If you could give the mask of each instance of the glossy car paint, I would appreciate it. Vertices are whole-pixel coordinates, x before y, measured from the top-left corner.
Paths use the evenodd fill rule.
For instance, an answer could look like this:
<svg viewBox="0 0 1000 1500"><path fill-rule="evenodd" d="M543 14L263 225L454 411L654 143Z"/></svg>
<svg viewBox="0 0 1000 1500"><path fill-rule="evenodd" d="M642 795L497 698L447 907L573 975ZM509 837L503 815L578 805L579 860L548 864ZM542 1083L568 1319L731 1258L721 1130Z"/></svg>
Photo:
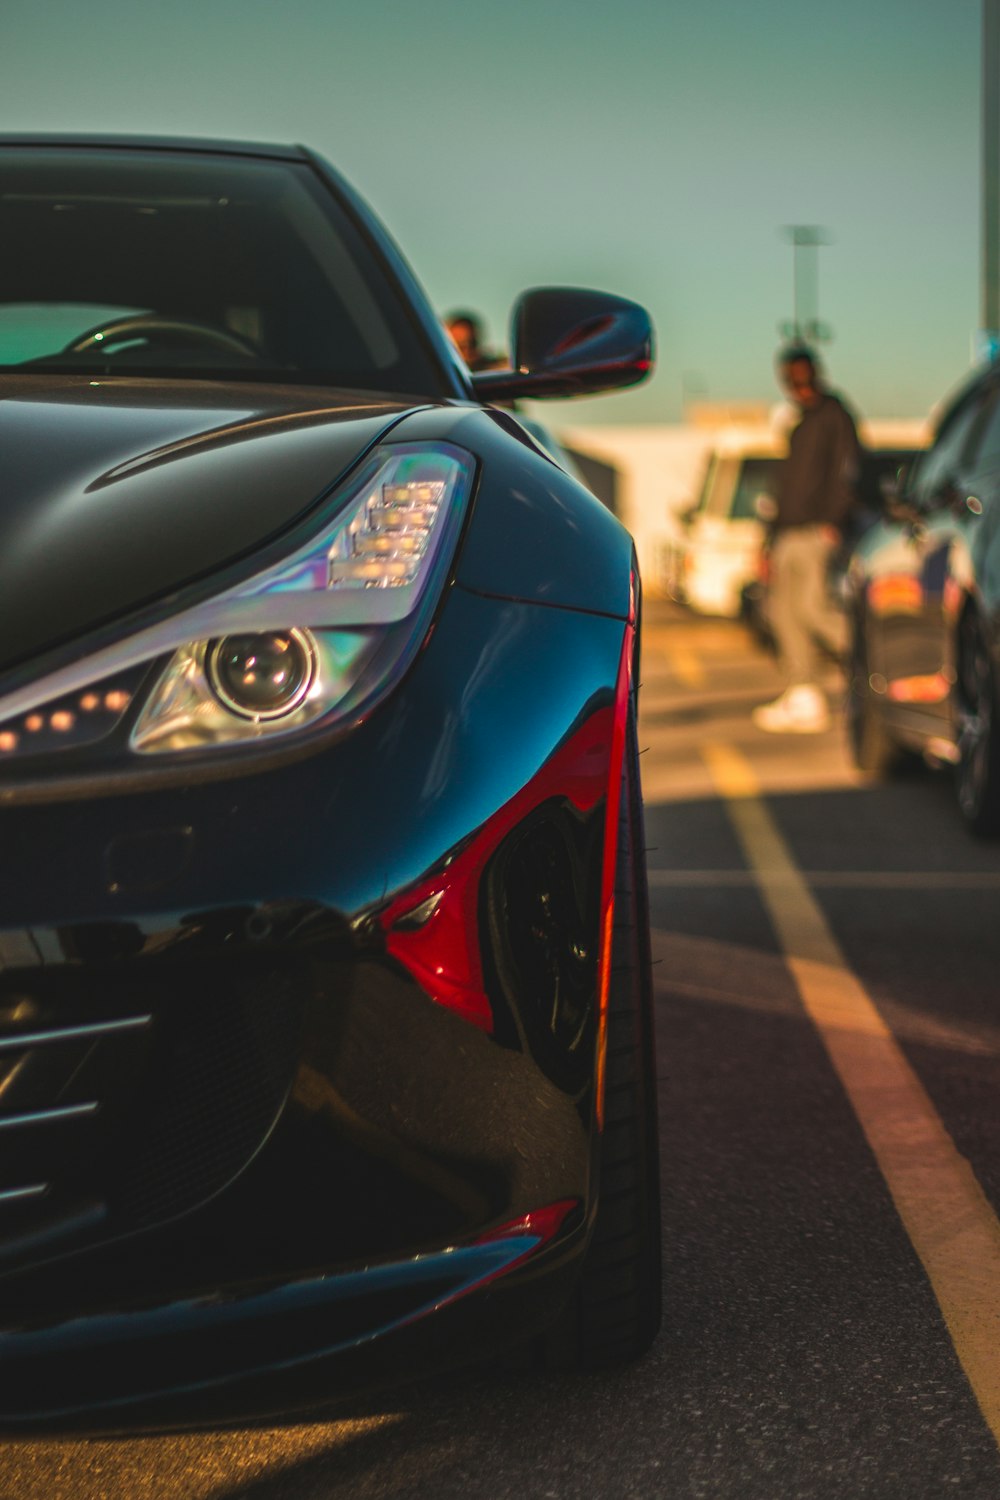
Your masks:
<svg viewBox="0 0 1000 1500"><path fill-rule="evenodd" d="M332 392L318 405L315 390L239 385L31 376L21 378L0 407L0 446L6 459L3 486L5 547L0 557L0 589L6 617L17 624L0 641L0 669L36 661L43 653L262 549L305 515L409 409L406 405ZM149 545L137 549L129 522L140 511Z"/></svg>
<svg viewBox="0 0 1000 1500"><path fill-rule="evenodd" d="M529 1333L569 1296L593 1219L614 839L637 605L631 541L599 503L550 461L505 413L479 409L444 351L440 392L409 404L334 391L142 379L5 378L1 421L17 463L3 477L4 568L17 555L4 602L2 694L79 659L114 636L210 595L226 577L281 546L378 440L449 442L473 455L478 482L448 584L398 675L358 720L257 757L215 752L124 770L121 752L94 753L85 770L65 751L0 774L0 1328L0 1417L9 1423L188 1419L190 1413L267 1411L487 1350ZM444 342L421 298L413 298L432 348ZM366 232L391 266L398 257L366 219Z"/></svg>

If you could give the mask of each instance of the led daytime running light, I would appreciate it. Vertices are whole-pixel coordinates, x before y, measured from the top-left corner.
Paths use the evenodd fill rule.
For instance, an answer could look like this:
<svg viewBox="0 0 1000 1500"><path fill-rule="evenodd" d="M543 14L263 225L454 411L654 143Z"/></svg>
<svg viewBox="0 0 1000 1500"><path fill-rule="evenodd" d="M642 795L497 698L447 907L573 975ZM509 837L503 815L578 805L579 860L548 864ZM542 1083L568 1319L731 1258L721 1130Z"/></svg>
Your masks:
<svg viewBox="0 0 1000 1500"><path fill-rule="evenodd" d="M349 527L344 540L345 557L330 556L330 586L403 587L413 582L428 548L441 505L446 500L447 486L444 480L399 482L381 485L381 498L369 501Z"/></svg>
<svg viewBox="0 0 1000 1500"><path fill-rule="evenodd" d="M239 601L266 596L328 593L341 602L333 606L337 623L390 623L406 617L417 605L452 519L469 495L473 471L472 456L448 444L398 444L377 450L348 489L338 519L319 541L302 549L283 564L233 591Z"/></svg>

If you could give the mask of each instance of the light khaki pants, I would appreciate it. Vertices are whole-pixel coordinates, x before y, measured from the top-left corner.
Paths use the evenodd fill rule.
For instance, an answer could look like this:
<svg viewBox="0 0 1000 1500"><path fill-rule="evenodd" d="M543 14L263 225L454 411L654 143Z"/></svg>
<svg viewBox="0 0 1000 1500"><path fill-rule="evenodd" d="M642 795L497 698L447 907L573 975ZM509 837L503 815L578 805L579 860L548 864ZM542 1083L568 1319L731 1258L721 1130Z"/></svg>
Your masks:
<svg viewBox="0 0 1000 1500"><path fill-rule="evenodd" d="M771 549L770 621L778 649L779 662L788 685L817 681L818 663L817 642L841 657L847 652L848 624L846 617L830 599L827 578L829 561L835 545L824 534L825 528L818 526L788 528L777 533Z"/></svg>

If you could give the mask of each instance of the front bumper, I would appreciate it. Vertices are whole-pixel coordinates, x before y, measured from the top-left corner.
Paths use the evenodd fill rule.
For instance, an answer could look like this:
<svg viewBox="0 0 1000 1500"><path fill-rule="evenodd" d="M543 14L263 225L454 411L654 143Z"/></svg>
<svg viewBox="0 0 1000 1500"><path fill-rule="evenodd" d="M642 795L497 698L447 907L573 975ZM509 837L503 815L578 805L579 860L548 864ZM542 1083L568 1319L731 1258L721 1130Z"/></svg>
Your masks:
<svg viewBox="0 0 1000 1500"><path fill-rule="evenodd" d="M15 1421L88 1414L107 1421L208 1390L236 1409L266 1409L481 1350L531 1331L568 1295L591 1220L598 904L611 719L624 630L623 621L479 598L455 588L427 648L392 699L348 736L316 755L262 775L82 802L5 808L0 815L5 861L18 878L4 891L0 988L0 1416ZM566 1210L534 1245L509 1228L557 1204Z"/></svg>

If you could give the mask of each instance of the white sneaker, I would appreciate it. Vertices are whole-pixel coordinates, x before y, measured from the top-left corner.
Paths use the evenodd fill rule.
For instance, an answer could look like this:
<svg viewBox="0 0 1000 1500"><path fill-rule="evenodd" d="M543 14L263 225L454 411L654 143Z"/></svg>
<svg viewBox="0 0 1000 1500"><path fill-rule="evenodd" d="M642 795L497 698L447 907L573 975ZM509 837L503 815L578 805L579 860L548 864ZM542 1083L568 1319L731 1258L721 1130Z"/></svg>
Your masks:
<svg viewBox="0 0 1000 1500"><path fill-rule="evenodd" d="M830 715L824 694L813 683L803 683L789 687L774 702L754 708L751 721L760 729L769 732L810 734L824 732L830 725Z"/></svg>

